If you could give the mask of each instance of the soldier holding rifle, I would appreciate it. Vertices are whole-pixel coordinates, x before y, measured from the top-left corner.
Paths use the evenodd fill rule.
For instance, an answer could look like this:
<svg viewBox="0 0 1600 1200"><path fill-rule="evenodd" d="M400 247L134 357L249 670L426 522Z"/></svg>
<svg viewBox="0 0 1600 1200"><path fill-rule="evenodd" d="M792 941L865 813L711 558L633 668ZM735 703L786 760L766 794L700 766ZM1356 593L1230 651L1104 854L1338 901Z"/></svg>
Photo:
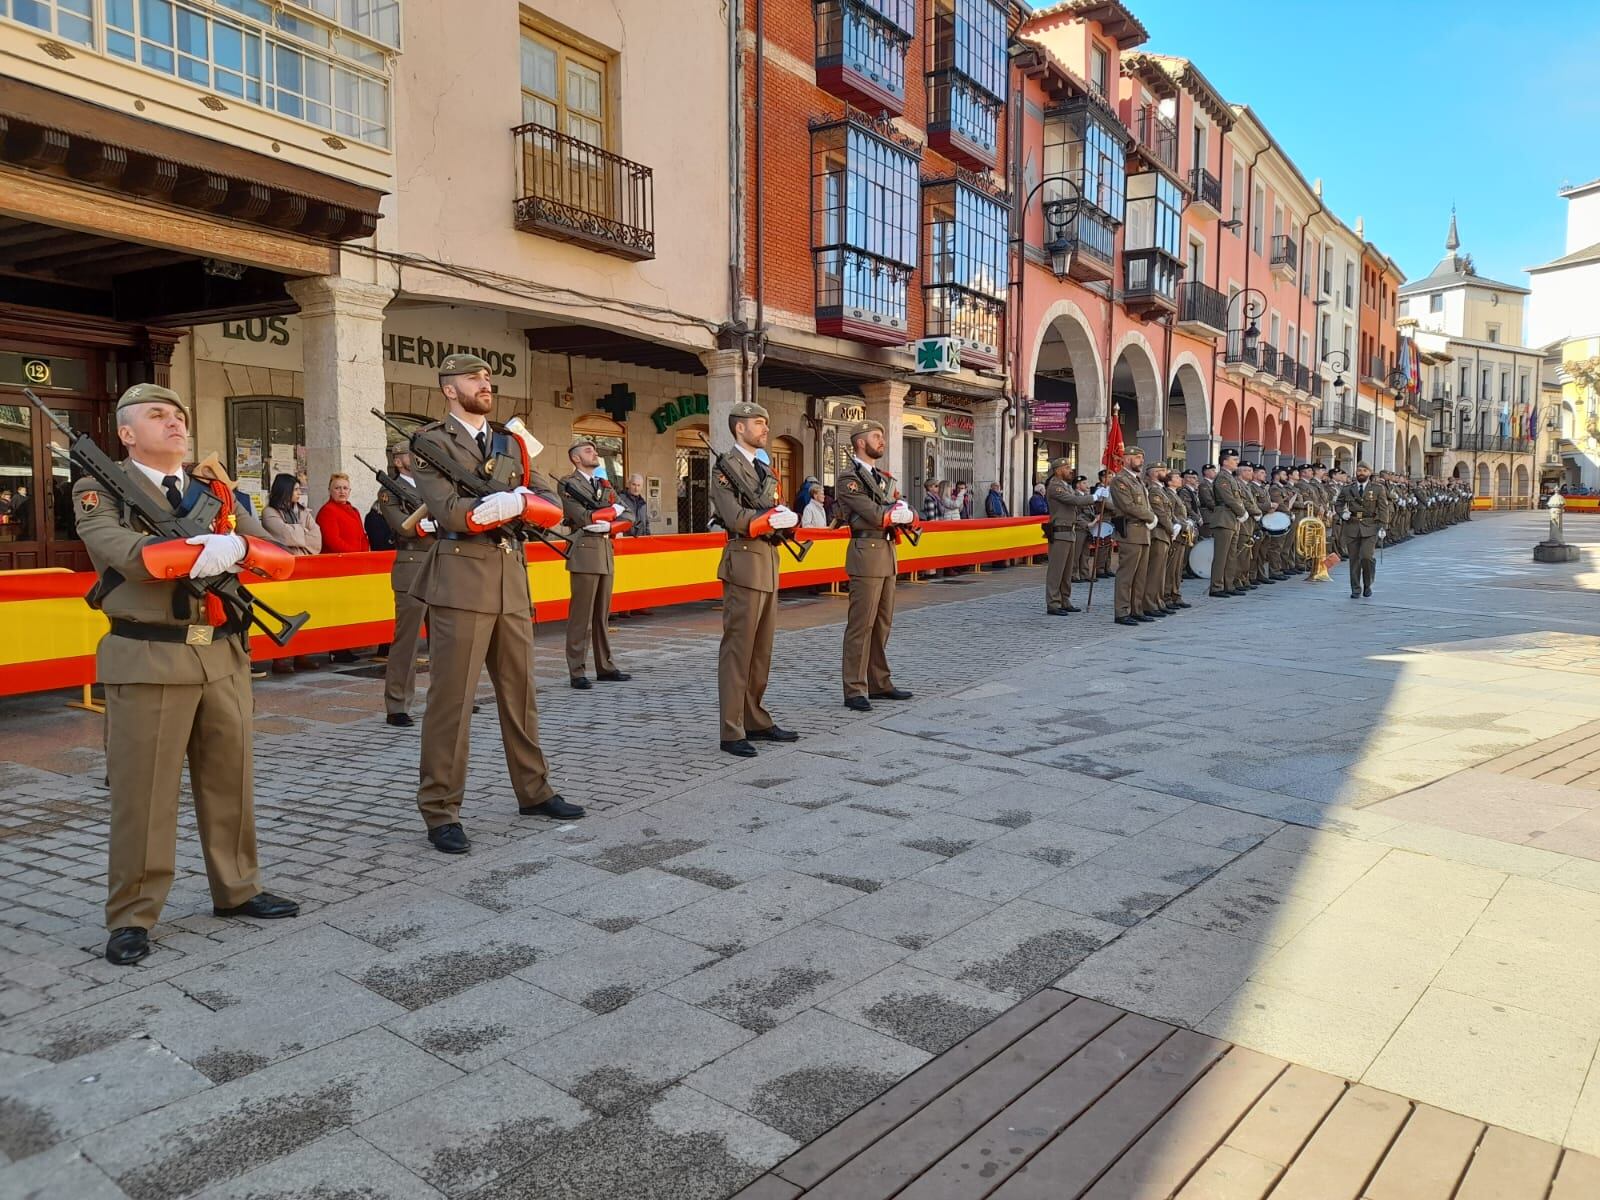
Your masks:
<svg viewBox="0 0 1600 1200"><path fill-rule="evenodd" d="M915 512L897 495L893 477L876 466L887 451L883 425L870 419L853 425L849 432L853 456L852 471L840 480L838 495L852 538L845 557L849 584L849 603L843 650L844 705L854 711L871 711L871 700L906 700L913 694L893 684L885 652L893 621L897 570L896 545L899 530L915 527Z"/></svg>
<svg viewBox="0 0 1600 1200"><path fill-rule="evenodd" d="M532 466L536 449L507 427L487 420L495 402L489 364L473 354L452 354L439 366L440 387L448 403L447 417L415 431L411 440L418 490L439 531L411 591L428 609L431 673L423 725L418 803L432 845L443 853L462 854L471 848L458 816L466 785L472 693L486 665L496 697L506 762L521 814L573 821L586 815L582 807L566 802L549 783L547 762L539 746L534 678L532 608L524 549L524 540L560 523L563 514L548 480Z"/></svg>
<svg viewBox="0 0 1600 1200"><path fill-rule="evenodd" d="M1095 498L1083 485L1086 477L1073 475L1068 457L1053 460L1046 491L1049 514L1044 533L1049 544L1046 583L1047 615L1068 615L1082 610L1071 603L1071 585L1075 567L1094 521Z"/></svg>
<svg viewBox="0 0 1600 1200"><path fill-rule="evenodd" d="M391 473L375 473L382 488L378 498L378 509L395 538L395 557L390 576L395 603L395 622L385 674L384 694L387 724L404 728L414 723L408 711L414 691L416 671L416 650L427 607L410 592L428 552L426 537L437 533L437 523L426 516L417 487L408 443L399 440L390 446Z"/></svg>
<svg viewBox="0 0 1600 1200"><path fill-rule="evenodd" d="M573 442L567 453L575 471L560 481L560 497L567 525L573 530L572 547L566 559L571 595L566 630L566 656L570 685L580 690L593 687L585 673L588 646L592 640L596 677L600 681L627 681L632 676L618 670L612 658L607 629L613 585L614 553L612 538L627 531L629 523L611 483L597 472L601 462L595 441L582 436Z"/></svg>

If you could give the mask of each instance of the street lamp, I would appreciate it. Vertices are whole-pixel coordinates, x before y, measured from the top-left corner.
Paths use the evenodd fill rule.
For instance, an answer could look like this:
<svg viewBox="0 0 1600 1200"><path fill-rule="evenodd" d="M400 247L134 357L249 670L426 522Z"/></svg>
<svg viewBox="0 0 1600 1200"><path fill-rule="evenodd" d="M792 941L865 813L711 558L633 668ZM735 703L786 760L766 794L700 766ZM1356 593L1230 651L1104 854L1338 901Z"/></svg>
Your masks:
<svg viewBox="0 0 1600 1200"><path fill-rule="evenodd" d="M1068 175L1055 175L1043 179L1031 189L1018 210L1024 214L1034 197L1050 185L1059 185L1063 192L1045 200L1041 205L1045 226L1044 250L1049 254L1052 272L1058 280L1064 280L1069 276L1077 246L1077 239L1072 232L1082 208L1083 198L1080 186Z"/></svg>
<svg viewBox="0 0 1600 1200"><path fill-rule="evenodd" d="M1267 304L1265 295L1259 289L1245 288L1229 300L1229 326L1227 333L1230 338L1236 334L1240 335L1242 349L1246 361L1254 362L1259 341L1260 331L1257 321L1266 310ZM1240 320L1248 323L1237 328L1233 323L1232 310L1234 301L1240 302Z"/></svg>

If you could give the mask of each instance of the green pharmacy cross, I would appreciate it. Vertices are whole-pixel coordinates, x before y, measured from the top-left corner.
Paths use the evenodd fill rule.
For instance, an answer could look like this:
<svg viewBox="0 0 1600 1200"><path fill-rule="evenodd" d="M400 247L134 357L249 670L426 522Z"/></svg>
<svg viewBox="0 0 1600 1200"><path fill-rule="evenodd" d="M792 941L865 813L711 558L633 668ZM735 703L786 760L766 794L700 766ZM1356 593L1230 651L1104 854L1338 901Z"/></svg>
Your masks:
<svg viewBox="0 0 1600 1200"><path fill-rule="evenodd" d="M620 424L625 423L627 416L636 406L636 395L620 382L613 386L608 394L597 399L596 408L605 412L614 420Z"/></svg>

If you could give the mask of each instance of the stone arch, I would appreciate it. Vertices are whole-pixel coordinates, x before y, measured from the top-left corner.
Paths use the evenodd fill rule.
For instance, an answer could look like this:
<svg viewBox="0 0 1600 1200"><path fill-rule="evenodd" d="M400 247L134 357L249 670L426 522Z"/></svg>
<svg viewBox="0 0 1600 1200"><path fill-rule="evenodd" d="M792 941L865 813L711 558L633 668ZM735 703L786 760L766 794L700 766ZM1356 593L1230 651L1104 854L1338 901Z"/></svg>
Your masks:
<svg viewBox="0 0 1600 1200"><path fill-rule="evenodd" d="M1304 427L1299 427L1294 432L1293 452L1296 463L1304 463L1312 461L1308 456L1308 435Z"/></svg>
<svg viewBox="0 0 1600 1200"><path fill-rule="evenodd" d="M1530 476L1527 466L1519 464L1515 470L1515 495L1520 500L1526 500L1530 493Z"/></svg>
<svg viewBox="0 0 1600 1200"><path fill-rule="evenodd" d="M1168 391L1169 397L1176 386L1183 393L1185 414L1185 435L1192 438L1209 437L1212 431L1210 399L1206 389L1205 375L1197 358L1192 352L1184 351L1177 358L1169 378Z"/></svg>
<svg viewBox="0 0 1600 1200"><path fill-rule="evenodd" d="M1294 457L1294 431L1288 422L1281 422L1279 428L1279 436L1278 449L1286 465Z"/></svg>
<svg viewBox="0 0 1600 1200"><path fill-rule="evenodd" d="M1242 429L1238 407L1233 399L1229 399L1224 402L1219 430L1223 444L1237 449L1242 439Z"/></svg>
<svg viewBox="0 0 1600 1200"><path fill-rule="evenodd" d="M1333 461L1333 451L1330 445L1324 442L1316 442L1312 448L1311 463L1321 463L1325 466L1331 466Z"/></svg>
<svg viewBox="0 0 1600 1200"><path fill-rule="evenodd" d="M1509 466L1501 462L1496 468L1495 475L1495 494L1497 501L1503 501L1509 499L1511 487L1511 478Z"/></svg>
<svg viewBox="0 0 1600 1200"><path fill-rule="evenodd" d="M1252 408L1247 410L1244 416L1242 428L1242 440L1245 445L1240 447L1242 454L1247 460L1251 452L1245 450L1245 446L1259 446L1261 442L1261 419L1259 410Z"/></svg>
<svg viewBox="0 0 1600 1200"><path fill-rule="evenodd" d="M1113 364L1112 387L1116 391L1119 372L1126 363L1125 382L1131 380L1132 389L1137 398L1137 408L1141 430L1153 430L1162 428L1164 397L1157 357L1143 334L1136 331L1129 331L1118 341L1111 359Z"/></svg>
<svg viewBox="0 0 1600 1200"><path fill-rule="evenodd" d="M1278 423L1276 417L1269 412L1264 415L1262 430L1260 440L1263 459L1276 458L1279 439ZM1275 463L1268 463L1264 465L1275 465Z"/></svg>
<svg viewBox="0 0 1600 1200"><path fill-rule="evenodd" d="M1466 461L1456 462L1452 472L1452 478L1459 480L1468 480L1471 476L1471 472L1469 464Z"/></svg>
<svg viewBox="0 0 1600 1200"><path fill-rule="evenodd" d="M1478 463L1476 471L1476 477L1474 481L1474 495L1486 497L1492 496L1490 469L1488 463Z"/></svg>
<svg viewBox="0 0 1600 1200"><path fill-rule="evenodd" d="M1077 399L1073 417L1081 424L1103 425L1107 419L1103 387L1104 365L1097 347L1093 325L1081 308L1070 300L1059 300L1050 306L1042 316L1024 379L1030 382L1041 371L1071 366Z"/></svg>
<svg viewBox="0 0 1600 1200"><path fill-rule="evenodd" d="M1425 469L1424 457L1420 438L1412 436L1409 442L1405 463L1405 471L1413 478L1421 478Z"/></svg>

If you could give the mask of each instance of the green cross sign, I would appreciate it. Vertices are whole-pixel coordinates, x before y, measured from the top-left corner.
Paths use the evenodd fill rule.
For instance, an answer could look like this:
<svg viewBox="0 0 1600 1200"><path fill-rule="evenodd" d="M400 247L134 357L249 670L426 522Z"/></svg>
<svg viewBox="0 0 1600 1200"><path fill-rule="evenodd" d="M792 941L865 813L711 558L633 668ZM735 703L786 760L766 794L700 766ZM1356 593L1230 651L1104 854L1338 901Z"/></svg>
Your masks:
<svg viewBox="0 0 1600 1200"><path fill-rule="evenodd" d="M921 371L937 371L943 366L946 346L947 344L934 339L925 339L919 342L917 349L917 369Z"/></svg>
<svg viewBox="0 0 1600 1200"><path fill-rule="evenodd" d="M612 419L620 424L625 423L628 413L634 409L636 404L635 396L624 383L619 382L613 386L608 394L597 399L596 404L597 409L606 412Z"/></svg>

